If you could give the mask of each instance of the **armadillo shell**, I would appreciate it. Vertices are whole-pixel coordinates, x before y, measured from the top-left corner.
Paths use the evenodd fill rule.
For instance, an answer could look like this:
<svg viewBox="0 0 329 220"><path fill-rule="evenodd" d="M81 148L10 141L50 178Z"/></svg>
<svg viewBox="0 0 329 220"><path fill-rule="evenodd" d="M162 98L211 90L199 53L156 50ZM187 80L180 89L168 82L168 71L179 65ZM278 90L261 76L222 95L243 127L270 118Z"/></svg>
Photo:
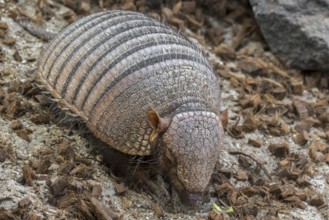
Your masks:
<svg viewBox="0 0 329 220"><path fill-rule="evenodd" d="M141 13L117 10L102 12L85 17L68 26L51 41L39 60L38 79L51 93L56 98L65 106L85 120L88 127L96 136L116 149L122 152L133 155L150 155L152 150L149 144L149 137L151 129L147 121L146 112L151 108L155 109L159 114L171 117L176 113L184 111L205 110L215 112L219 112L219 89L217 80L208 62L197 47L166 25Z"/></svg>

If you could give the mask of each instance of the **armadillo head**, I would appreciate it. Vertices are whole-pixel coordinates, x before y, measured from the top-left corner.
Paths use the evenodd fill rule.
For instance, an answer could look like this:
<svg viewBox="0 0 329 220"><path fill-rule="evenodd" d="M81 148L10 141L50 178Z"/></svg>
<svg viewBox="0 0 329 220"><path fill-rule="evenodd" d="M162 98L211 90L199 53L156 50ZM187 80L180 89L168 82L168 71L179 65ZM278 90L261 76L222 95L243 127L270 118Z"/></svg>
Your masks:
<svg viewBox="0 0 329 220"><path fill-rule="evenodd" d="M193 111L176 114L171 121L167 119L158 117L157 121L158 133L163 130L163 133L160 137L161 152L160 157L160 165L162 170L168 175L182 202L187 205L192 206L199 206L202 202L205 194L208 190L208 185L216 163L218 159L222 143L223 130L219 118L215 113L203 111Z"/></svg>

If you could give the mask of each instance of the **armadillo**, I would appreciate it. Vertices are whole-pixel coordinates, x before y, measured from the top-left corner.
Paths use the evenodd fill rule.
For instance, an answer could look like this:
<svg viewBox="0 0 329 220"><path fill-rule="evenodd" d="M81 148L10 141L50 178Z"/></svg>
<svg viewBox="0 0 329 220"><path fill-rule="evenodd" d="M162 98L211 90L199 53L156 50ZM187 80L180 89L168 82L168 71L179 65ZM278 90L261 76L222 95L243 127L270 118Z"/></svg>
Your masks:
<svg viewBox="0 0 329 220"><path fill-rule="evenodd" d="M168 175L182 202L189 205L200 204L205 194L223 143L223 129L219 118L220 112L220 90L217 77L213 72L212 68L200 49L176 31L167 25L143 14L135 12L115 10L97 13L82 18L67 27L56 36L47 46L44 50L39 61L37 73L38 80L52 95L61 104L82 118L95 136L113 148L128 155L150 155L160 152L158 156L160 168Z"/></svg>

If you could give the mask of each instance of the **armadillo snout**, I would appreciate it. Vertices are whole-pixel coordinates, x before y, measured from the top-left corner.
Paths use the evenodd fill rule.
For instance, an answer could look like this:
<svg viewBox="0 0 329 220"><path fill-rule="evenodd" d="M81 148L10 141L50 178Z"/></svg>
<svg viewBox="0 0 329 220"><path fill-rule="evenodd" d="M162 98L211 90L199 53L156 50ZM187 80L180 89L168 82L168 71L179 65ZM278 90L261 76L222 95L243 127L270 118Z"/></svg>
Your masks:
<svg viewBox="0 0 329 220"><path fill-rule="evenodd" d="M204 192L194 193L185 192L183 195L180 195L180 199L185 205L190 207L193 208L197 208L201 206L204 199Z"/></svg>

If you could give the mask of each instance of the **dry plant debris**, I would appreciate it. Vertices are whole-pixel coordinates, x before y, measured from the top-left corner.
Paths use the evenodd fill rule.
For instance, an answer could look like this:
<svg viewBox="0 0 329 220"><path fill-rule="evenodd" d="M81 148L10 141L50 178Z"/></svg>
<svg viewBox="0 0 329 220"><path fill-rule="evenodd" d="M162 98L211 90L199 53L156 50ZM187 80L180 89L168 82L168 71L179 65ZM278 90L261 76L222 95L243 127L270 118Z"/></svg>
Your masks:
<svg viewBox="0 0 329 220"><path fill-rule="evenodd" d="M265 219L278 219L282 210L305 209L309 206L315 206L323 218L328 218L328 203L326 195L315 193L312 178L315 174L314 167L329 163L329 76L322 73L302 73L298 70L289 68L282 62L271 55L261 37L246 1L205 1L193 0L185 1L111 0L105 1L77 0L60 0L52 1L41 0L28 4L34 8L33 13L20 4L5 3L8 17L17 21L22 18L43 27L50 21L61 19L67 23L73 22L80 16L106 9L117 9L136 10L157 18L171 25L190 38L196 39L202 48L220 58L222 62L218 62L213 57L209 56L215 70L221 77L223 82L228 82L237 95L235 100L230 96L222 101L230 103L221 116L223 126L233 141L240 141L249 152L231 151L231 156L236 157L238 164L237 170L222 170L219 165L212 181L213 191L210 195L220 207L227 208L231 207L234 211L228 213L211 210L205 211L207 215L196 219L253 219L265 214ZM46 180L46 187L49 191L46 199L52 205L63 211L65 218L96 219L123 219L134 206L128 195L129 187L122 183L122 179L117 177L118 183L114 184L115 196L120 196L124 209L116 209L114 204L101 201L105 189L92 178L97 169L106 169L96 165L88 157L79 154L78 148L67 135L62 134L56 139L43 142L44 147L34 151L30 159L22 164L11 142L0 138L0 165L6 163L21 164L22 184L32 187L37 192L43 191L37 181ZM51 110L54 104L35 84L28 73L22 81L16 72L8 68L0 71L0 115L2 119L9 122L11 131L22 140L35 146L37 132L35 126L51 130L51 125L67 128L61 123L67 119ZM11 23L0 20L0 65L9 62L15 65L23 65L27 68L36 67L36 55L31 56L19 48L26 35L12 33ZM34 210L35 205L32 199L27 197L21 199L11 211L0 208L0 219L45 219L46 214ZM142 175L139 180L145 190L152 194L152 198L164 190ZM170 214L160 202L148 207L158 219ZM259 158L252 152L267 151L266 158ZM269 160L276 161L275 167L268 169ZM62 13L56 13L64 5L70 8ZM227 29L231 29L231 38L227 37ZM7 199L0 196L0 204ZM226 84L223 89L224 93L228 93ZM69 126L76 130L73 123L69 122ZM292 143L296 143L299 148L291 147ZM137 213L131 215L139 218Z"/></svg>

